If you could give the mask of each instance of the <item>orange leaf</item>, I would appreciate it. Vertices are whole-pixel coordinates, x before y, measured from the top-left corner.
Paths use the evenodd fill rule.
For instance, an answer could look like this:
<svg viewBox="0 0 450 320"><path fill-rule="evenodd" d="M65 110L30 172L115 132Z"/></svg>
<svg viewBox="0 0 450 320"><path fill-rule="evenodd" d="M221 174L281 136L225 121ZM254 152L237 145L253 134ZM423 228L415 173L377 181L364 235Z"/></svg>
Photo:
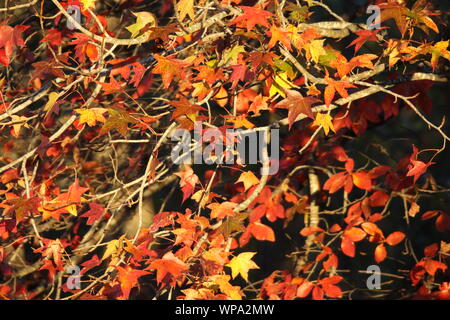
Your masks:
<svg viewBox="0 0 450 320"><path fill-rule="evenodd" d="M396 245L401 242L405 238L405 234L401 232L397 231L392 233L386 238L385 242L390 245L392 246Z"/></svg>
<svg viewBox="0 0 450 320"><path fill-rule="evenodd" d="M379 263L385 260L386 256L387 256L387 252L385 247L384 244L380 244L376 247L374 257L376 262Z"/></svg>
<svg viewBox="0 0 450 320"><path fill-rule="evenodd" d="M272 228L268 226L258 222L253 222L255 223L251 223L248 227L248 230L257 240L274 242L275 240L275 236L274 232Z"/></svg>
<svg viewBox="0 0 450 320"><path fill-rule="evenodd" d="M346 237L348 237L351 241L356 242L358 242L364 239L366 235L366 234L362 229L354 227L351 228L345 231L344 232L343 236Z"/></svg>

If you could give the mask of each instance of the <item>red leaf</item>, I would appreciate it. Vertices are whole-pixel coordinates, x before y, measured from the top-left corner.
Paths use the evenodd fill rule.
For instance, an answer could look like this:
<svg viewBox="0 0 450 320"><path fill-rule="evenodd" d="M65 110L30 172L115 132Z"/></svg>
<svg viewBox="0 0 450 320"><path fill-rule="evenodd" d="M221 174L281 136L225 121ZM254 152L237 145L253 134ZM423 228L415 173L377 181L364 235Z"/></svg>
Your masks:
<svg viewBox="0 0 450 320"><path fill-rule="evenodd" d="M86 223L87 225L91 225L96 221L101 218L104 212L105 212L105 208L101 205L96 203L90 203L89 205L90 209L91 210L89 210L80 216L81 217L87 217L88 219Z"/></svg>

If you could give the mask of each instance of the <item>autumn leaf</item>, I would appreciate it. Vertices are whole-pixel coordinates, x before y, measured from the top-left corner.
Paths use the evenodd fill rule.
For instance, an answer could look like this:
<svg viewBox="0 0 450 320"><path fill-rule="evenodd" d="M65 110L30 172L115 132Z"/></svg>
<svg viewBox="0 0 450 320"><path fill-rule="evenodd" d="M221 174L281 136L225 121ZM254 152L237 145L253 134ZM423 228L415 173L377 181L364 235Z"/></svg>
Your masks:
<svg viewBox="0 0 450 320"><path fill-rule="evenodd" d="M103 215L105 211L105 208L100 204L94 203L90 203L89 206L90 208L91 209L86 212L83 214L79 216L88 218L87 222L86 223L87 225L91 225L96 221L100 219Z"/></svg>
<svg viewBox="0 0 450 320"><path fill-rule="evenodd" d="M97 0L81 0L81 2L83 5L83 10L91 9L95 9L95 1Z"/></svg>
<svg viewBox="0 0 450 320"><path fill-rule="evenodd" d="M21 47L25 45L25 44L22 38L23 32L29 28L29 26L21 25L16 25L14 28L10 26L6 25L6 21L0 22L0 48L5 48L0 50L0 63L7 67L10 63L10 59L12 55L14 47L17 46Z"/></svg>
<svg viewBox="0 0 450 320"><path fill-rule="evenodd" d="M401 242L405 238L405 234L401 232L397 231L392 233L385 239L385 242L391 246L394 246Z"/></svg>
<svg viewBox="0 0 450 320"><path fill-rule="evenodd" d="M386 247L382 244L380 244L376 247L374 256L376 262L379 263L385 260L387 256L387 254Z"/></svg>
<svg viewBox="0 0 450 320"><path fill-rule="evenodd" d="M310 42L304 45L305 48L307 52L307 58L311 58L315 63L319 63L319 61L320 57L326 55L327 53L324 47L324 39L320 39L322 40L313 40Z"/></svg>
<svg viewBox="0 0 450 320"><path fill-rule="evenodd" d="M107 109L110 116L108 118L101 129L99 134L104 134L114 129L118 131L121 135L125 137L128 130L128 124L136 124L140 122L133 117L129 115L129 113L122 109L116 108L118 109L109 108L111 109Z"/></svg>
<svg viewBox="0 0 450 320"><path fill-rule="evenodd" d="M183 115L185 115L194 122L196 119L195 114L196 116L197 111L204 110L206 110L204 108L200 106L195 104L191 104L189 100L185 97L181 96L179 101L169 101L168 103L175 107L176 108L173 112L171 116L171 120L175 119Z"/></svg>
<svg viewBox="0 0 450 320"><path fill-rule="evenodd" d="M326 136L328 134L330 130L330 129L334 132L336 132L333 125L332 121L332 117L328 114L322 113L316 113L316 117L314 121L311 125L314 126L322 126Z"/></svg>
<svg viewBox="0 0 450 320"><path fill-rule="evenodd" d="M259 269L255 262L251 260L256 253L257 252L245 252L241 253L232 259L226 266L230 267L232 271L232 276L233 280L235 278L240 274L242 278L248 282L248 274L249 270L254 269Z"/></svg>
<svg viewBox="0 0 450 320"><path fill-rule="evenodd" d="M386 27L385 27L373 30L359 30L354 33L359 36L346 47L349 47L355 45L355 53L359 51L362 46L368 41L372 41L376 42L378 41L377 37L378 31L379 33L382 29L386 29Z"/></svg>
<svg viewBox="0 0 450 320"><path fill-rule="evenodd" d="M372 182L371 178L369 174L363 171L359 171L361 172L352 173L352 175L353 183L359 188L365 190L371 190L372 188Z"/></svg>
<svg viewBox="0 0 450 320"><path fill-rule="evenodd" d="M425 163L416 159L418 153L418 149L413 144L413 153L410 158L410 164L408 168L409 169L406 175L409 176L413 176L414 178L414 183L416 182L419 177L425 173L427 169L430 165L434 164L436 163L432 162Z"/></svg>
<svg viewBox="0 0 450 320"><path fill-rule="evenodd" d="M179 16L179 21L183 21L187 15L190 19L193 20L195 19L194 6L194 0L179 0L176 4L176 10Z"/></svg>
<svg viewBox="0 0 450 320"><path fill-rule="evenodd" d="M246 191L251 187L254 185L255 185L259 184L259 180L254 174L252 171L248 171L242 173L236 183L242 182L244 185L244 190Z"/></svg>
<svg viewBox="0 0 450 320"><path fill-rule="evenodd" d="M131 289L137 285L138 285L138 279L143 276L149 274L149 272L142 270L133 269L132 267L128 266L123 267L119 266L114 266L118 271L118 276L117 278L120 283L122 292L122 298L128 300Z"/></svg>
<svg viewBox="0 0 450 320"><path fill-rule="evenodd" d="M159 74L162 76L162 80L165 88L169 87L174 77L177 77L181 79L185 78L186 74L184 69L188 64L181 60L174 58L170 57L166 57L155 54L154 57L156 59L157 63L155 67L152 71L153 74Z"/></svg>
<svg viewBox="0 0 450 320"><path fill-rule="evenodd" d="M157 26L157 23L156 18L152 13L143 11L141 12L137 12L132 14L137 17L136 22L136 23L130 26L126 27L126 28L131 34L131 38L136 38L141 32L145 27L152 28ZM153 31L146 31L146 34L150 35Z"/></svg>
<svg viewBox="0 0 450 320"><path fill-rule="evenodd" d="M348 93L346 89L349 88L356 88L356 86L346 81L341 81L335 80L327 76L326 75L325 80L327 82L327 86L325 90L324 96L325 100L325 104L326 104L328 108L332 102L336 92L337 91L341 97L346 98L348 97Z"/></svg>
<svg viewBox="0 0 450 320"><path fill-rule="evenodd" d="M450 52L448 49L447 51L449 44L449 40L445 41L440 41L433 45L433 46L429 45L424 47L422 50L423 53L430 53L432 57L430 62L434 71L436 68L438 64L439 58L442 57L448 60L450 60Z"/></svg>
<svg viewBox="0 0 450 320"><path fill-rule="evenodd" d="M252 222L254 223L250 223L247 229L253 236L256 239L260 241L267 241L274 242L275 240L275 234L272 228L259 222Z"/></svg>
<svg viewBox="0 0 450 320"><path fill-rule="evenodd" d="M290 32L277 27L277 26L273 25L270 29L271 38L268 44L268 48L269 50L272 48L279 42L282 44L290 51L292 50L290 41L289 36Z"/></svg>
<svg viewBox="0 0 450 320"><path fill-rule="evenodd" d="M293 126L292 125L300 114L303 114L313 119L315 118L312 112L311 105L321 101L313 97L305 97L299 92L295 90L285 90L287 97L283 100L276 104L275 107L278 108L288 109L288 113L289 129Z"/></svg>
<svg viewBox="0 0 450 320"><path fill-rule="evenodd" d="M182 202L184 202L188 197L192 195L196 184L200 182L198 177L194 172L190 166L185 166L184 170L180 172L174 174L181 178L179 183L181 188L182 188L183 196Z"/></svg>
<svg viewBox="0 0 450 320"><path fill-rule="evenodd" d="M149 270L156 270L156 279L158 284L163 283L175 286L178 278L182 276L183 272L189 269L188 265L176 257L173 253L169 251L161 259L157 259L150 264L146 269Z"/></svg>
<svg viewBox="0 0 450 320"><path fill-rule="evenodd" d="M102 115L109 110L102 108L89 108L87 109L75 109L75 113L76 112L80 114L80 124L82 124L86 123L88 126L92 127L96 125L97 121L102 123L106 122L106 118Z"/></svg>
<svg viewBox="0 0 450 320"><path fill-rule="evenodd" d="M234 215L234 209L237 205L237 203L226 201L219 204L220 203L212 203L206 207L212 210L211 211L210 216L214 219L222 219L226 217L229 217Z"/></svg>
<svg viewBox="0 0 450 320"><path fill-rule="evenodd" d="M236 25L241 27L245 26L247 29L247 31L251 31L257 24L264 26L268 28L270 27L268 20L270 17L274 17L274 14L264 10L253 7L243 6L238 7L243 10L243 14L237 17L228 24L231 25Z"/></svg>

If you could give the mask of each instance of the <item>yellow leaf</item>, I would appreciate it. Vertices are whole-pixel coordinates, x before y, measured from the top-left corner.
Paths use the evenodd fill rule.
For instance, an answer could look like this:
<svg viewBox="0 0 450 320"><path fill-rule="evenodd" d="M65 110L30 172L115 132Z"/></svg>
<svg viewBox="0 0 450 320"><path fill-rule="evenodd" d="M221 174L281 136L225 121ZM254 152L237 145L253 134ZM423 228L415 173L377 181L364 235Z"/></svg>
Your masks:
<svg viewBox="0 0 450 320"><path fill-rule="evenodd" d="M326 135L328 135L330 128L334 133L335 131L332 121L332 117L328 114L318 113L316 115L315 121L311 124L314 126L322 126Z"/></svg>
<svg viewBox="0 0 450 320"><path fill-rule="evenodd" d="M97 0L81 0L82 5L83 3L83 8L84 10L91 9L91 8L94 9L95 7L95 1Z"/></svg>
<svg viewBox="0 0 450 320"><path fill-rule="evenodd" d="M243 252L237 256L232 259L226 266L230 267L232 271L232 276L233 280L239 273L242 277L244 279L248 282L248 273L250 269L259 269L255 262L251 260L254 255L257 253L255 252Z"/></svg>
<svg viewBox="0 0 450 320"><path fill-rule="evenodd" d="M91 127L96 125L97 121L102 122L106 122L106 118L102 114L109 110L103 108L91 108L87 109L75 109L76 112L80 114L80 121L79 119L80 124L86 123L87 125Z"/></svg>
<svg viewBox="0 0 450 320"><path fill-rule="evenodd" d="M287 72L280 72L274 77L274 81L271 86L269 91L270 99L278 93L283 97L285 98L287 96L282 88L286 89L290 89L296 86L288 79L288 75Z"/></svg>
<svg viewBox="0 0 450 320"><path fill-rule="evenodd" d="M186 16L189 16L192 21L195 17L194 8L194 0L180 0L176 5L176 9L179 15L180 22L181 21L183 21Z"/></svg>
<svg viewBox="0 0 450 320"><path fill-rule="evenodd" d="M45 111L48 113L52 108L56 102L59 96L59 94L55 92L50 92L48 96L49 99L44 108L44 112Z"/></svg>
<svg viewBox="0 0 450 320"><path fill-rule="evenodd" d="M306 45L307 49L307 51L314 62L319 63L319 60L320 56L328 54L326 52L326 51L323 46L325 40L323 39L321 40L314 40L310 42L310 43Z"/></svg>
<svg viewBox="0 0 450 320"><path fill-rule="evenodd" d="M221 64L223 63L223 66L228 66L231 64L237 64L238 62L238 58L239 54L245 52L245 47L242 45L237 45L233 47L225 50L222 57Z"/></svg>
<svg viewBox="0 0 450 320"><path fill-rule="evenodd" d="M247 171L242 173L236 183L243 182L245 190L246 191L251 187L254 185L255 185L259 184L259 180L251 171Z"/></svg>
<svg viewBox="0 0 450 320"><path fill-rule="evenodd" d="M104 253L102 259L103 260L111 256L113 258L119 257L124 247L123 243L123 239L126 237L122 235L119 239L115 239L108 242L106 251Z"/></svg>
<svg viewBox="0 0 450 320"><path fill-rule="evenodd" d="M157 25L157 21L155 17L152 13L143 11L143 12L132 13L137 17L136 23L125 28L131 33L131 37L134 38L138 36L140 32L144 27L148 25L150 27L156 27ZM146 34L150 35L152 31L147 31Z"/></svg>

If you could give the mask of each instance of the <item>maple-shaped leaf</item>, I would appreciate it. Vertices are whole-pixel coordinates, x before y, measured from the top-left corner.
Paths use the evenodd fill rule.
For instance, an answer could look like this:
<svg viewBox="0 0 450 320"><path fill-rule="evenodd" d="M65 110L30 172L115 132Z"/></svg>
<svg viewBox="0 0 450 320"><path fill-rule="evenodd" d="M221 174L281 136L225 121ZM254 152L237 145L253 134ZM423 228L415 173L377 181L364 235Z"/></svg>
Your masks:
<svg viewBox="0 0 450 320"><path fill-rule="evenodd" d="M16 197L5 200L8 207L4 210L4 215L6 215L13 211L15 212L16 223L20 222L29 214L33 215L34 213L38 213L37 209L40 203L40 199L38 197L26 198Z"/></svg>
<svg viewBox="0 0 450 320"><path fill-rule="evenodd" d="M162 80L165 88L169 87L174 77L177 77L181 79L184 79L186 75L184 68L188 65L185 61L170 57L166 57L155 54L154 57L156 59L157 63L155 67L152 71L153 74L159 74L162 76Z"/></svg>
<svg viewBox="0 0 450 320"><path fill-rule="evenodd" d="M106 133L114 129L118 131L121 135L125 137L128 130L128 124L136 124L140 122L137 119L133 117L126 111L122 109L116 108L108 108L109 117L101 129L100 132L101 135Z"/></svg>
<svg viewBox="0 0 450 320"><path fill-rule="evenodd" d="M106 118L102 115L109 110L102 108L85 108L83 109L75 109L74 111L80 114L79 124L80 123L81 124L85 123L89 126L92 127L96 125L97 121L100 122L106 122Z"/></svg>
<svg viewBox="0 0 450 320"><path fill-rule="evenodd" d="M403 36L410 27L416 26L427 32L427 27L433 30L437 33L439 33L439 29L434 22L429 16L431 12L425 8L428 6L427 0L416 0L411 10L403 4L398 2L394 2L378 4L382 11L381 16L381 21L383 22L390 19L394 19L397 26Z"/></svg>
<svg viewBox="0 0 450 320"><path fill-rule="evenodd" d="M77 206L80 206L82 201L86 200L81 196L90 188L80 187L78 179L75 179L74 183L70 185L67 192L59 194L54 200L48 201L42 206L37 209L43 213L43 221L51 217L56 218L54 219L59 220L59 215L63 213L69 213L75 216L78 216Z"/></svg>
<svg viewBox="0 0 450 320"><path fill-rule="evenodd" d="M156 27L157 25L156 17L151 13L149 12L143 11L141 12L137 12L132 14L137 17L136 22L136 23L125 28L131 33L131 37L134 38L138 36L144 28L145 27ZM151 31L147 31L147 33L153 32Z"/></svg>
<svg viewBox="0 0 450 320"><path fill-rule="evenodd" d="M109 83L105 82L102 82L98 81L97 83L101 85L102 89L103 90L105 94L111 94L119 92L121 92L124 90L125 84L120 82L116 81L114 77L110 77L110 81Z"/></svg>
<svg viewBox="0 0 450 320"><path fill-rule="evenodd" d="M237 128L241 128L243 127L247 129L251 129L255 127L255 125L251 122L248 120L246 115L241 115L237 116L227 116L223 117L226 118L227 122L233 123L233 127L237 129Z"/></svg>
<svg viewBox="0 0 450 320"><path fill-rule="evenodd" d="M183 171L174 174L181 178L179 183L181 188L182 188L183 196L182 202L183 202L192 195L196 184L200 182L198 177L194 172L191 167L186 165Z"/></svg>
<svg viewBox="0 0 450 320"><path fill-rule="evenodd" d="M254 269L259 269L259 268L254 261L252 261L253 256L256 255L256 252L245 252L241 253L232 259L226 266L230 267L232 271L232 278L234 279L240 274L243 279L248 282L248 274L249 270Z"/></svg>
<svg viewBox="0 0 450 320"><path fill-rule="evenodd" d="M438 42L432 46L430 45L424 47L421 51L424 53L430 53L432 57L430 62L434 71L438 64L439 58L442 57L448 60L450 60L450 52L448 49L447 51L449 44L449 40L445 41L442 41Z"/></svg>
<svg viewBox="0 0 450 320"><path fill-rule="evenodd" d="M251 31L257 24L270 28L270 24L268 20L270 17L274 17L274 14L264 10L253 7L245 6L239 6L239 8L243 10L243 14L237 17L228 24L231 25L236 25L240 27L246 27L247 31Z"/></svg>
<svg viewBox="0 0 450 320"><path fill-rule="evenodd" d="M233 65L229 67L233 69L233 71L228 79L233 82L232 83L231 89L235 88L239 81L244 81L247 73L248 68L247 65L243 64L239 65Z"/></svg>
<svg viewBox="0 0 450 320"><path fill-rule="evenodd" d="M197 112L201 110L206 110L204 108L200 106L195 104L191 104L189 100L185 97L181 96L179 101L169 101L168 103L175 107L177 109L173 111L173 112L170 119L172 120L177 118L183 115L185 115L189 118L194 122L195 122L196 118L195 116Z"/></svg>
<svg viewBox="0 0 450 320"><path fill-rule="evenodd" d="M251 61L253 71L256 71L261 64L264 63L270 66L273 66L274 62L274 60L278 57L272 52L267 52L256 51L248 53L249 59L250 63Z"/></svg>
<svg viewBox="0 0 450 320"><path fill-rule="evenodd" d="M336 54L338 55L336 59L331 61L329 65L337 69L339 77L342 79L350 73L356 67L372 69L375 67L371 61L379 57L377 55L369 54L365 54L353 57L349 62L342 54Z"/></svg>
<svg viewBox="0 0 450 320"><path fill-rule="evenodd" d="M325 89L324 97L325 99L325 104L326 104L328 108L332 102L336 92L337 91L341 97L346 98L348 97L348 93L346 89L349 88L356 88L356 86L346 81L340 80L335 80L327 76L324 78L328 85Z"/></svg>
<svg viewBox="0 0 450 320"><path fill-rule="evenodd" d="M96 221L102 217L105 211L105 209L102 205L95 203L89 203L90 210L89 210L80 216L80 217L84 217L88 218L88 219L86 223L87 225L91 225Z"/></svg>
<svg viewBox="0 0 450 320"><path fill-rule="evenodd" d="M83 270L82 268L80 272L81 275L86 273L89 270L95 267L100 265L102 262L102 261L95 253L90 259L82 263L81 266L83 266Z"/></svg>
<svg viewBox="0 0 450 320"><path fill-rule="evenodd" d="M269 31L271 38L268 44L268 48L269 50L272 48L279 42L282 44L290 51L292 50L289 36L291 32L285 30L278 27L274 25L272 25Z"/></svg>
<svg viewBox="0 0 450 320"><path fill-rule="evenodd" d="M386 27L385 27L373 30L359 30L354 33L359 36L346 47L349 47L355 45L355 53L359 51L362 46L368 41L373 41L377 42L378 41L377 36L378 32L384 29L386 29Z"/></svg>
<svg viewBox="0 0 450 320"><path fill-rule="evenodd" d="M150 27L147 29L151 32L148 39L149 41L151 40L160 39L164 42L166 43L170 40L169 36L179 30L176 23L172 23L170 24L165 26L159 27ZM147 27L145 27L145 28L140 31L146 31Z"/></svg>
<svg viewBox="0 0 450 320"><path fill-rule="evenodd" d="M383 3L379 5L380 9L382 10L381 15L381 22L383 22L390 19L394 19L397 26L400 31L404 35L409 25L407 19L406 19L410 10L404 5L397 2L392 2L390 3Z"/></svg>
<svg viewBox="0 0 450 320"><path fill-rule="evenodd" d="M259 184L259 180L254 174L252 171L248 171L242 173L236 183L242 182L244 185L244 190L246 191L251 187L254 185L255 185Z"/></svg>
<svg viewBox="0 0 450 320"><path fill-rule="evenodd" d="M80 0L83 5L83 10L91 9L95 9L95 1L97 0Z"/></svg>
<svg viewBox="0 0 450 320"><path fill-rule="evenodd" d="M152 270L156 269L156 279L158 283L168 284L174 287L178 278L182 276L183 272L189 269L188 265L178 258L169 250L161 259L157 259L150 264L146 269L148 270Z"/></svg>
<svg viewBox="0 0 450 320"><path fill-rule="evenodd" d="M219 204L220 203L212 203L206 207L212 210L211 211L210 216L214 219L222 219L226 217L232 216L234 215L234 211L233 211L237 205L237 203L226 201Z"/></svg>
<svg viewBox="0 0 450 320"><path fill-rule="evenodd" d="M323 113L317 113L314 122L310 125L315 126L322 126L323 129L325 133L327 136L330 130L330 129L334 132L336 132L332 122L332 118L329 114Z"/></svg>
<svg viewBox="0 0 450 320"><path fill-rule="evenodd" d="M118 266L114 266L118 271L118 276L117 278L120 283L122 294L122 298L125 300L128 300L131 289L137 285L138 285L138 279L143 276L149 274L149 271L134 269L128 265L124 267Z"/></svg>
<svg viewBox="0 0 450 320"><path fill-rule="evenodd" d="M435 164L434 162L430 162L426 163L422 162L423 161L416 160L418 152L418 148L413 145L413 153L410 158L410 164L408 168L410 170L407 172L407 176L413 176L414 178L414 183L416 182L419 177L425 173L427 169L430 165Z"/></svg>
<svg viewBox="0 0 450 320"><path fill-rule="evenodd" d="M314 116L311 107L311 105L321 101L316 98L312 97L304 97L299 91L286 89L286 98L275 105L276 108L288 109L288 113L289 129L293 126L292 125L300 114L304 114L314 120Z"/></svg>
<svg viewBox="0 0 450 320"><path fill-rule="evenodd" d="M193 20L195 19L194 4L194 0L177 0L175 8L179 16L179 20L180 22L184 20L187 15L190 19Z"/></svg>
<svg viewBox="0 0 450 320"><path fill-rule="evenodd" d="M16 25L13 29L13 27L6 25L6 21L0 22L0 48L5 48L0 50L0 63L4 65L4 66L8 66L10 62L10 59L12 55L14 46L19 46L21 47L25 45L24 40L23 42L22 36L23 32L29 28L29 26L21 25Z"/></svg>
<svg viewBox="0 0 450 320"><path fill-rule="evenodd" d="M92 62L96 62L99 58L99 54L96 45L92 41L91 37L83 33L73 33L72 35L75 39L70 42L69 45L75 45L75 56L80 63L84 63L87 56Z"/></svg>

